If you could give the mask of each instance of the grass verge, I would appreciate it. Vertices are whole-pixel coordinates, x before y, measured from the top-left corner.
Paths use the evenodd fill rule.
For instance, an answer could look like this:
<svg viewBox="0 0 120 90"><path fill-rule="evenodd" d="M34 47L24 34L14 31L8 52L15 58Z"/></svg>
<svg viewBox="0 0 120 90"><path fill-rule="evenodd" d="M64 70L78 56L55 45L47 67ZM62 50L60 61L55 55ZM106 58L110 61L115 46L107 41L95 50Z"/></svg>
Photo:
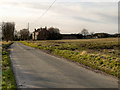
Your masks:
<svg viewBox="0 0 120 90"><path fill-rule="evenodd" d="M7 48L14 42L9 42L7 43L3 43L2 46L2 90L13 89L11 90L16 90L17 89L14 76L11 66L9 54Z"/></svg>

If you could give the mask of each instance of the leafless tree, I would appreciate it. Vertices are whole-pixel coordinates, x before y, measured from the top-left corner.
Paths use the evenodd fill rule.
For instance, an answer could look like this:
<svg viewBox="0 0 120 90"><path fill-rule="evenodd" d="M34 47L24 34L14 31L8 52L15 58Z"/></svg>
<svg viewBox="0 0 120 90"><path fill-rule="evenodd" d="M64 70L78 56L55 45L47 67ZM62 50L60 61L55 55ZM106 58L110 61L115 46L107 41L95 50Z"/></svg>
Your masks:
<svg viewBox="0 0 120 90"><path fill-rule="evenodd" d="M43 28L37 29L40 30L39 35L39 39L42 40L47 40L49 37L49 33L47 29L47 27Z"/></svg>
<svg viewBox="0 0 120 90"><path fill-rule="evenodd" d="M90 35L93 35L94 33L95 32L90 32Z"/></svg>
<svg viewBox="0 0 120 90"><path fill-rule="evenodd" d="M60 34L60 30L58 28L50 27L49 29L48 27L49 34L50 32L49 39L54 39L52 40L56 39L60 39L61 35Z"/></svg>
<svg viewBox="0 0 120 90"><path fill-rule="evenodd" d="M89 33L87 29L83 29L81 32L82 35L87 36Z"/></svg>
<svg viewBox="0 0 120 90"><path fill-rule="evenodd" d="M14 40L18 40L18 31L16 29L14 32Z"/></svg>
<svg viewBox="0 0 120 90"><path fill-rule="evenodd" d="M51 27L47 29L49 30L48 31L51 33L58 33L59 35L60 31L58 28Z"/></svg>
<svg viewBox="0 0 120 90"><path fill-rule="evenodd" d="M2 25L2 33L3 39L7 41L15 39L14 38L15 23L13 22L3 22Z"/></svg>
<svg viewBox="0 0 120 90"><path fill-rule="evenodd" d="M23 40L28 40L29 39L29 35L30 33L28 29L23 29L21 30L20 31L20 39Z"/></svg>

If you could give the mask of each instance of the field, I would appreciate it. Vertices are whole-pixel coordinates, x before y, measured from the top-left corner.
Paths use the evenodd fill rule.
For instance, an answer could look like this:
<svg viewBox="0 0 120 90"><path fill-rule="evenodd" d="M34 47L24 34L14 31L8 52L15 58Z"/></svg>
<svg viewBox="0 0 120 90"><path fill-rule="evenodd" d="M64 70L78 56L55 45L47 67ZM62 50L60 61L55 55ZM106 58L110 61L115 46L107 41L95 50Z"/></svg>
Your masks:
<svg viewBox="0 0 120 90"><path fill-rule="evenodd" d="M105 38L101 39L86 39L68 40L55 40L31 41L20 41L24 44L33 47L37 48L42 49L50 53L61 56L75 62L79 62L79 63L92 68L96 70L98 70L103 71L107 73L115 76L120 77L120 67L119 69L120 61L120 54L119 50L120 46L118 43L118 38Z"/></svg>
<svg viewBox="0 0 120 90"><path fill-rule="evenodd" d="M9 54L7 48L14 42L4 42L6 41L2 42L2 89L4 90L5 88L5 90L9 89L13 89L14 90L16 87L15 81L12 69L11 70L11 66Z"/></svg>

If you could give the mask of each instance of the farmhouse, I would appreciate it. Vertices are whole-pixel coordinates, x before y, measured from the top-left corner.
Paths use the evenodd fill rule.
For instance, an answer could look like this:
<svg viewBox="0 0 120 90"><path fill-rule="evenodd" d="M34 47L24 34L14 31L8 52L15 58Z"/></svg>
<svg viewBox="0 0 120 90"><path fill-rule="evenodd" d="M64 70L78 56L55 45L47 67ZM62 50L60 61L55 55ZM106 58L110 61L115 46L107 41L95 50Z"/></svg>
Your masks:
<svg viewBox="0 0 120 90"><path fill-rule="evenodd" d="M43 28L41 28L35 29L35 30L32 34L32 39L35 40L44 40L48 39L49 33L47 30L47 27Z"/></svg>
<svg viewBox="0 0 120 90"><path fill-rule="evenodd" d="M35 30L32 34L32 39L35 40L52 40L65 39L79 39L83 38L83 35L81 34L60 34L59 30L60 29L51 27L47 29L47 27L43 28L41 28L35 29Z"/></svg>

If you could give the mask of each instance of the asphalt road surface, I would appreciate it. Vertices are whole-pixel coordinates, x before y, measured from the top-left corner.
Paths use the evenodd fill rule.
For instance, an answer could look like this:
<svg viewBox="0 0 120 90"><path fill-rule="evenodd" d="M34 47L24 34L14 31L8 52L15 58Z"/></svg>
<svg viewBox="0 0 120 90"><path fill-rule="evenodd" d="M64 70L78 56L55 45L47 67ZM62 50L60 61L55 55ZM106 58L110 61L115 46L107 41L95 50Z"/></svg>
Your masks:
<svg viewBox="0 0 120 90"><path fill-rule="evenodd" d="M38 49L35 49L24 45L19 42L15 42L15 43L11 45L10 55L14 73L15 73L16 83L17 81L17 86L20 88L118 88L118 86L117 79L114 78L110 76L106 76L99 73L96 73L92 71L86 69L74 63L68 61L62 58L55 57L45 53Z"/></svg>

